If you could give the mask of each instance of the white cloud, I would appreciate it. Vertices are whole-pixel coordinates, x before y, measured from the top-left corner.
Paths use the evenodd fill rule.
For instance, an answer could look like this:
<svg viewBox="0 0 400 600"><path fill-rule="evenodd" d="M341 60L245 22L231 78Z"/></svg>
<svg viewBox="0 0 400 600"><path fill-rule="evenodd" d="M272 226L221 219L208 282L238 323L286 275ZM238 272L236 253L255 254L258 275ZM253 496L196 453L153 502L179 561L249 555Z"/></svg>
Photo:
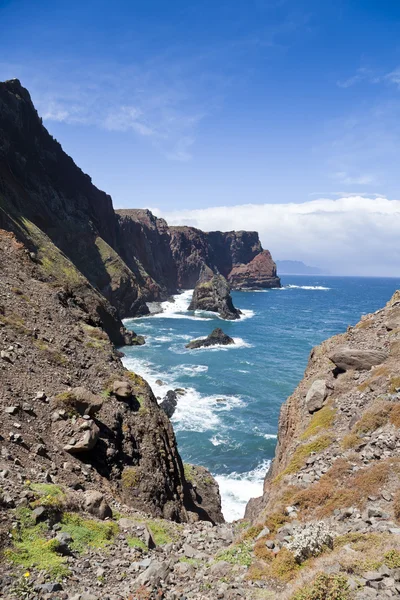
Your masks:
<svg viewBox="0 0 400 600"><path fill-rule="evenodd" d="M367 174L351 175L345 171L340 171L335 173L334 173L333 177L339 181L345 184L352 185L354 184L359 185L368 185L376 183L376 179L372 174Z"/></svg>
<svg viewBox="0 0 400 600"><path fill-rule="evenodd" d="M255 230L259 232L264 248L269 248L276 259L291 259L302 260L309 264L325 267L333 273L346 274L400 276L400 200L389 200L383 197L367 198L360 196L347 196L335 200L323 198L299 204L247 204L235 206L224 206L193 210L163 212L158 209L152 209L157 216L164 217L170 225L191 225L204 230Z"/></svg>

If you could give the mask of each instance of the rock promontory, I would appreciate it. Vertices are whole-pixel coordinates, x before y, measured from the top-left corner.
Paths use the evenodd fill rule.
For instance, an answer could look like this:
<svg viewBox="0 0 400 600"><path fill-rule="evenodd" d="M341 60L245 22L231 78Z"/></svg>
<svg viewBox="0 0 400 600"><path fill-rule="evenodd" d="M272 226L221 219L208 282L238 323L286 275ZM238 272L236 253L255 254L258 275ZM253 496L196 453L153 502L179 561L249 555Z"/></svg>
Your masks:
<svg viewBox="0 0 400 600"><path fill-rule="evenodd" d="M235 343L233 338L224 333L221 328L216 328L205 338L193 340L186 344L186 348L191 349L196 349L204 347L208 347L218 345L231 345Z"/></svg>

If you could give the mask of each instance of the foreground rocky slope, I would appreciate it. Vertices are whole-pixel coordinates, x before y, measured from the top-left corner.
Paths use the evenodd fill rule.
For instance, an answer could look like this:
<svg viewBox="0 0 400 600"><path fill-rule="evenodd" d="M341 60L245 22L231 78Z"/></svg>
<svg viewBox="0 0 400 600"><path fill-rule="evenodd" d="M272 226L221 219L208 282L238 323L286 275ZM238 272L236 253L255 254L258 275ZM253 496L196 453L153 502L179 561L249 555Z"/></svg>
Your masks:
<svg viewBox="0 0 400 600"><path fill-rule="evenodd" d="M246 514L260 533L254 549L254 562L251 568L252 575L267 581L274 572L291 589L311 582L318 571L330 573L342 590L338 595L300 595L295 598L377 598L396 597L400 595L400 381L399 372L400 336L400 296L398 291L385 308L364 317L356 327L349 327L346 333L334 337L313 349L304 378L294 393L282 407L276 456L265 482L263 497L250 501Z"/></svg>

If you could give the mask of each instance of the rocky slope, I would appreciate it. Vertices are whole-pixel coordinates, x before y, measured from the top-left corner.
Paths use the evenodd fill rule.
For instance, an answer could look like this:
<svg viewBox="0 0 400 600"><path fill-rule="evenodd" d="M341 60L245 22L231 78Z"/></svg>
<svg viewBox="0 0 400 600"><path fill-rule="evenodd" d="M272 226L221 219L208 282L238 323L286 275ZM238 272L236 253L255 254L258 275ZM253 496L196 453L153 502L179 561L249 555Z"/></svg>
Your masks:
<svg viewBox="0 0 400 600"><path fill-rule="evenodd" d="M294 588L310 585L318 572L329 573L341 590L340 595L312 595L310 591L295 598L388 598L400 596L400 381L398 368L400 351L400 296L398 291L385 308L363 318L358 325L314 348L303 380L281 409L276 457L265 481L263 497L250 501L246 514L260 534L253 549L254 561L250 575L267 581L274 573L289 590L281 596L287 599Z"/></svg>

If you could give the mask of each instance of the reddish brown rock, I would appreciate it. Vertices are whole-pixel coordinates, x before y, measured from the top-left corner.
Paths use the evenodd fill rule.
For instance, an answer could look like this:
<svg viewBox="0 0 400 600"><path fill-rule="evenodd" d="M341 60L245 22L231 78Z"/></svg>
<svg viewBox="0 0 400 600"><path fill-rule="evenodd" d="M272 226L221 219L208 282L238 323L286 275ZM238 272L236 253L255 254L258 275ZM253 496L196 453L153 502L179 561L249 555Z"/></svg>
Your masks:
<svg viewBox="0 0 400 600"><path fill-rule="evenodd" d="M267 288L280 287L280 279L277 277L276 266L269 251L265 250L253 258L248 264L240 264L234 266L228 276L228 281L232 287L237 289L244 288Z"/></svg>

